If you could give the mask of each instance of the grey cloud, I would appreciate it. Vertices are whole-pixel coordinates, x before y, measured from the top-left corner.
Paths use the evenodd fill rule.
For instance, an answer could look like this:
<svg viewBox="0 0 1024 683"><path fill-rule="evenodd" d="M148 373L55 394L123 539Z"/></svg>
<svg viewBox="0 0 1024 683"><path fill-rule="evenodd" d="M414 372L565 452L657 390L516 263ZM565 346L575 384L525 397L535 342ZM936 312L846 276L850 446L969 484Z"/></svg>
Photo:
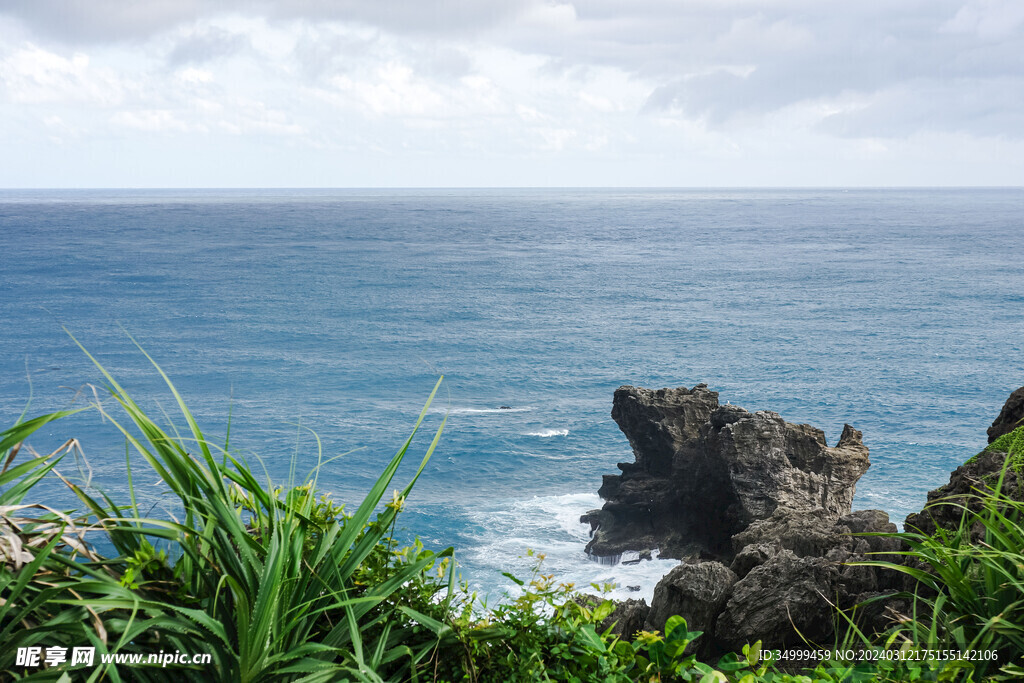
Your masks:
<svg viewBox="0 0 1024 683"><path fill-rule="evenodd" d="M13 0L0 8L0 13L18 18L38 34L71 43L92 43L141 40L199 18L230 12L264 16L273 20L303 19L313 22L327 20L359 23L401 33L452 35L470 33L510 19L530 4L530 0L172 0L148 0L142 2L119 0Z"/></svg>
<svg viewBox="0 0 1024 683"><path fill-rule="evenodd" d="M353 65L376 59L383 61L393 58L392 46L381 40L379 32L351 32L341 33L327 29L307 27L296 43L293 54L306 77L312 80L351 72ZM402 58L413 65L417 72L441 79L456 79L474 72L472 60L466 52L443 41L433 40L407 40L402 45Z"/></svg>
<svg viewBox="0 0 1024 683"><path fill-rule="evenodd" d="M213 27L191 34L177 42L169 54L167 59L170 66L180 66L190 64L202 64L224 56L229 56L250 47L250 41L246 36L230 32L220 28Z"/></svg>
<svg viewBox="0 0 1024 683"><path fill-rule="evenodd" d="M960 3L939 2L926 6L910 3L892 11L878 5L840 13L830 6L785 18L760 12L750 17L735 16L729 27L699 35L685 50L669 39L671 27L661 27L662 59L637 63L637 71L655 79L663 73L663 83L653 89L643 109L648 113L676 113L703 118L709 125L724 126L769 113L795 103L820 101L850 95L872 103L861 111L837 115L820 127L836 135L903 136L920 129L966 131L983 135L1021 136L1024 101L1016 94L1024 91L1024 53L1020 47L1024 33L1019 25L999 33L951 32L944 28L957 13ZM796 41L791 50L780 40L789 33ZM773 36L771 28L784 18L787 24ZM668 73L674 57L675 74Z"/></svg>
<svg viewBox="0 0 1024 683"><path fill-rule="evenodd" d="M848 113L821 125L836 135L899 135L916 126L971 127L979 133L1020 137L1022 103L1012 94L1024 90L1024 16L1016 0L874 0L826 4L817 0L631 0L574 0L575 21L568 25L527 19L536 8L554 0L226 0L153 0L129 3L116 0L16 0L0 10L23 20L36 32L69 41L138 40L198 18L229 11L265 16L272 21L304 20L311 38L294 53L307 74L337 73L346 69L346 56L374 49L373 38L334 37L317 29L320 21L359 24L411 38L405 50L419 70L450 79L472 71L472 61L450 42L489 43L549 58L548 70L565 74L584 74L592 66L619 68L653 86L643 111L699 116L711 125L726 126L797 104L853 94L872 104L858 113ZM211 34L175 48L171 60L211 59L239 45L221 45Z"/></svg>
<svg viewBox="0 0 1024 683"><path fill-rule="evenodd" d="M194 20L200 15L202 2L198 0L148 0L144 2L125 2L121 0L13 0L0 8L0 13L18 18L25 23L37 34L71 43L96 43L143 39L184 22Z"/></svg>
<svg viewBox="0 0 1024 683"><path fill-rule="evenodd" d="M377 36L365 37L339 34L334 32L320 31L307 27L296 43L294 50L294 56L306 76L314 80L322 76L346 72L354 57L365 55L373 50L377 42Z"/></svg>
<svg viewBox="0 0 1024 683"><path fill-rule="evenodd" d="M855 138L879 136L880 131L891 137L906 137L918 132L933 131L958 132L984 136L1005 135L1012 131L1024 131L1024 80L1018 79L996 79L979 83L961 79L945 82L930 81L909 83L900 88L895 88L873 94L865 106L838 113L824 119L817 128L834 136Z"/></svg>
<svg viewBox="0 0 1024 683"><path fill-rule="evenodd" d="M418 61L425 72L438 77L459 78L470 74L473 69L472 60L464 51L435 44L421 54Z"/></svg>
<svg viewBox="0 0 1024 683"><path fill-rule="evenodd" d="M529 0L276 0L245 4L253 11L261 11L272 17L288 19L329 20L362 23L395 32L444 36L472 33L508 21L530 4Z"/></svg>

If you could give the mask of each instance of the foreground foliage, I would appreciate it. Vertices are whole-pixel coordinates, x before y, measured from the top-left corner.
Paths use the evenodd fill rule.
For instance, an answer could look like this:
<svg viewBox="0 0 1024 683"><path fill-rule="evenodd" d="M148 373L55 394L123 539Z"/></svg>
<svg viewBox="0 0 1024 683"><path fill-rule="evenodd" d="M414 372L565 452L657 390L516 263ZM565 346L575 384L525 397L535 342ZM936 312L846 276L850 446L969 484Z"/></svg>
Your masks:
<svg viewBox="0 0 1024 683"><path fill-rule="evenodd" d="M412 480L376 513L428 410L429 398L410 435L352 515L314 495L320 462L306 485L283 492L257 480L249 467L206 438L168 377L163 376L186 424L182 434L172 427L173 436L150 419L127 392L97 363L123 416L112 415L98 402L91 406L109 420L177 500L181 519L141 516L132 479L132 458L125 458L131 502L120 505L101 493L96 496L65 479L87 510L75 518L47 508L37 519L10 519L31 487L60 462L61 452L28 461L4 473L2 483L11 484L2 494L6 570L0 579L4 602L0 610L0 632L18 646L95 646L97 654L173 651L211 654L212 664L175 672L200 678L245 681L303 677L307 680L409 678L434 650L432 641L413 620L397 609L433 604L446 587L437 581L424 584L425 573L441 558L451 557L451 548L438 554L420 548L393 555L384 539L404 501L441 437L441 422ZM167 680L167 671L110 664L88 671L90 680ZM8 465L25 438L61 413L14 425L3 433L0 448ZM47 678L62 668L18 671L15 646L0 649L0 670ZM87 531L101 531L115 551L115 558L98 557L81 539Z"/></svg>
<svg viewBox="0 0 1024 683"><path fill-rule="evenodd" d="M998 662L983 660L975 662L974 671L978 676L1005 676L1006 680L1024 680L1024 514L1024 503L1003 493L1007 479L1021 477L1020 463L1024 461L1024 426L995 440L984 450L1005 453L1004 465L991 489L982 489L963 500L940 500L933 505L951 507L959 513L959 524L953 529L938 528L932 535L910 530L899 535L908 547L905 564L878 562L872 564L903 573L914 579L915 591L904 595L912 601L913 613L891 631L895 636L933 650L980 651L998 650L1002 656Z"/></svg>
<svg viewBox="0 0 1024 683"><path fill-rule="evenodd" d="M829 682L863 680L980 680L986 676L1016 677L1024 644L1023 505L991 491L981 514L965 509L960 531L902 535L915 562L886 565L913 578L915 613L885 634L862 634L851 624L837 650L874 651L875 657L824 661L802 671L787 670L756 642L713 663L698 661L687 646L700 636L680 616L669 618L664 632L615 636L607 619L615 606L609 601L581 602L573 589L544 574L541 556L533 573L508 600L490 608L459 584L452 548L435 554L418 543L397 549L389 536L406 498L440 440L444 422L435 431L411 480L386 497L438 388L431 393L410 434L353 513L317 492L318 473L331 462L318 454L317 466L302 485L281 488L259 479L225 442L218 446L204 434L169 378L155 365L179 409L183 428L157 425L98 362L118 414L111 414L99 400L91 405L122 434L128 447L125 464L130 500L118 502L63 478L57 465L78 447L73 439L46 456L20 458L25 440L44 425L78 411L60 412L17 423L0 433L0 630L0 670L9 678L30 680L445 681L650 681ZM97 649L93 667L19 665L15 659L19 647L68 648L85 645ZM141 514L132 477L139 465L156 474L175 501L176 514L154 517ZM59 477L81 500L82 512L66 512L23 502L43 477ZM99 662L101 654L148 654L160 651L210 654L210 664L162 667ZM1004 655L998 663L915 659L918 650L998 648ZM980 522L988 530L983 545L972 544L968 530ZM113 552L97 553L98 539Z"/></svg>

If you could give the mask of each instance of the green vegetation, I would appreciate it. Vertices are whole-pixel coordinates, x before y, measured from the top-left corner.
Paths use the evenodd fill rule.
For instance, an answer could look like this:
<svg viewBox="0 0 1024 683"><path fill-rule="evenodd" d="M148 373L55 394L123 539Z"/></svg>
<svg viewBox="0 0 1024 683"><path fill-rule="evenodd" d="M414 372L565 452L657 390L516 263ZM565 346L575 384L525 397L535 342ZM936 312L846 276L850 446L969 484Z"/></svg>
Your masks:
<svg viewBox="0 0 1024 683"><path fill-rule="evenodd" d="M1006 453L1001 471L991 474L992 488L963 498L937 501L934 505L951 507L960 518L955 529L938 528L934 534L907 531L899 535L910 549L904 553L910 561L903 564L881 562L869 563L906 574L916 581L916 590L906 596L912 599L913 615L892 631L899 636L933 650L997 650L1014 662L1003 671L1009 681L1024 677L1024 570L1024 502L1006 495L1004 484L1008 476L1016 478L1024 461L1024 426L993 441L983 452ZM977 676L992 674L998 663L979 660L973 669Z"/></svg>
<svg viewBox="0 0 1024 683"><path fill-rule="evenodd" d="M990 451L1012 452L1018 455L1024 452L1024 425L1010 432L999 437L984 449Z"/></svg>
<svg viewBox="0 0 1024 683"><path fill-rule="evenodd" d="M1014 471L1019 474L1024 474L1024 425L999 437L980 452L967 460L965 464L975 462L982 455L988 452L996 452L1007 453L1009 466Z"/></svg>
<svg viewBox="0 0 1024 683"><path fill-rule="evenodd" d="M910 548L905 554L915 561L906 565L880 562L873 564L904 573L916 580L916 592L906 595L912 600L913 616L892 630L899 637L932 650L983 651L995 650L1013 656L1019 666L1024 647L1024 527L1022 523L1023 504L997 492L986 494L982 511L975 512L965 508L961 523L955 530L938 529L932 536L909 531L901 535ZM990 674L998 665L995 661L975 661L975 673L979 676ZM983 540L979 543L971 540L974 529L982 530ZM1014 669L1021 675L1024 670Z"/></svg>
<svg viewBox="0 0 1024 683"><path fill-rule="evenodd" d="M301 486L279 487L258 478L226 441L218 446L201 429L168 377L154 364L179 408L181 428L155 423L98 362L117 412L108 412L101 402L91 404L127 441L128 502L83 489L60 474L58 466L78 445L73 439L46 456L25 457L24 441L45 425L77 410L18 421L0 434L0 655L0 669L6 678L30 680L445 681L648 681L829 682L863 680L981 680L986 676L1017 677L1024 647L1024 532L1020 517L1023 506L995 492L979 514L965 509L961 531L926 536L903 533L916 563L888 566L916 580L915 613L884 634L861 634L852 623L836 649L875 653L873 657L831 658L803 671L786 670L756 643L711 664L699 661L687 648L701 633L689 631L683 617L670 617L663 634L644 632L620 639L603 624L615 606L609 601L587 602L543 572L541 556L531 577L516 580L520 590L496 607L483 606L459 581L452 548L433 553L418 543L397 549L390 536L407 497L439 441L445 422L435 430L412 478L396 491L390 488L437 391L436 385L409 435L353 513L318 493L318 474L332 462L318 453L316 466ZM152 517L141 514L134 481L140 466L157 475L181 514ZM95 647L94 666L18 664L18 648L72 648ZM81 501L82 511L68 512L25 501L43 477L59 477ZM159 653L210 654L210 664L176 663L170 666L101 662L101 656ZM965 650L999 648L1005 656L998 663L915 659L924 649ZM978 522L988 530L983 545L971 545L968 530ZM113 552L97 553L97 536Z"/></svg>

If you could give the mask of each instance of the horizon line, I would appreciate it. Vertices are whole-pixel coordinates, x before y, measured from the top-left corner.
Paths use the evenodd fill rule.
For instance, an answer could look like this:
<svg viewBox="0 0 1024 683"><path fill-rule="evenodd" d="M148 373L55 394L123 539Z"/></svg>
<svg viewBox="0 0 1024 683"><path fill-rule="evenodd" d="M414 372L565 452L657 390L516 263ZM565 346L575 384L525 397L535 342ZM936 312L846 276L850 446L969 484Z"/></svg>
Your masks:
<svg viewBox="0 0 1024 683"><path fill-rule="evenodd" d="M527 185L435 186L422 185L392 186L375 185L369 186L88 186L32 186L0 187L0 192L13 191L241 191L294 190L317 191L378 190L434 190L441 191L464 190L851 190L895 190L942 189L955 190L982 189L1005 190L1024 189L1024 184L1014 185L773 185L681 185L677 186L631 185L531 186Z"/></svg>

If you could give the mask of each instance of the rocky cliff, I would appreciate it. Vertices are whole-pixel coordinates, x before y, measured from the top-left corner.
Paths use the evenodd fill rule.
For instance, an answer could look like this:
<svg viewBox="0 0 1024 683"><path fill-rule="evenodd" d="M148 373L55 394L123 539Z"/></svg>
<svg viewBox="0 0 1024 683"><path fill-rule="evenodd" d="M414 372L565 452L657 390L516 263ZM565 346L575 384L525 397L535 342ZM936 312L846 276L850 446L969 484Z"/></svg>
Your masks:
<svg viewBox="0 0 1024 683"><path fill-rule="evenodd" d="M758 638L775 647L800 642L793 627L816 638L831 633L832 600L848 604L887 588L874 569L844 567L841 562L864 558L867 551L887 552L899 549L895 541L882 537L858 538L856 532L896 532L885 513L877 511L850 512L856 483L870 465L860 432L846 424L838 443L830 448L821 430L805 424L793 424L771 411L750 412L737 406L719 404L718 394L702 384L694 387L654 390L625 386L615 391L612 416L631 443L636 461L617 465L622 474L605 476L600 492L605 505L582 516L594 532L586 551L596 557L614 557L625 551L659 550L661 556L684 560L659 583L643 624L646 629L661 629L671 614L685 615L691 629L706 632L698 644L706 653L737 648ZM640 622L633 606L632 624Z"/></svg>
<svg viewBox="0 0 1024 683"><path fill-rule="evenodd" d="M1014 391L1007 400L1000 412L988 430L988 443L993 443L1000 437L1013 431L1024 424L1024 386Z"/></svg>
<svg viewBox="0 0 1024 683"><path fill-rule="evenodd" d="M699 384L693 388L650 390L627 386L616 390L612 415L633 446L635 463L619 463L620 475L607 475L600 492L606 504L582 517L592 525L593 537L586 550L594 556L613 556L626 550L660 549L661 555L684 560L659 582L650 607L631 601L618 628L660 630L671 614L684 615L690 628L706 633L695 645L703 656L733 650L760 639L766 647L804 646L805 642L831 647L836 606L846 608L882 597L857 611L865 630L884 629L893 611L907 608L896 599L884 597L908 587L901 573L852 564L868 558L900 562L901 541L888 535L897 530L882 510L850 511L856 483L868 468L868 452L858 431L847 425L837 445L829 448L821 431L811 426L786 423L778 414L718 404L718 394ZM929 508L907 518L907 527L931 531L937 526L956 526L961 508L934 504L951 497L955 503L973 505L972 494L997 480L1010 450L1024 447L1024 426L1010 432L1019 422L1024 388L1013 393L989 432L999 432L993 444L952 474L950 483L929 494ZM1007 476L1003 491L1016 499L1024 499L1024 477L1018 469Z"/></svg>
<svg viewBox="0 0 1024 683"><path fill-rule="evenodd" d="M732 560L734 536L756 521L770 517L776 509L813 510L825 519L836 520L850 512L856 482L869 467L868 450L861 441L861 433L847 425L836 447L828 447L823 432L807 424L793 425L770 411L749 412L735 405L719 405L718 394L701 384L691 388L651 390L624 385L614 393L612 416L632 445L636 462L618 464L621 475L606 475L599 493L607 503L584 516L594 531L586 552L596 556L616 556L627 550L642 551L658 548L662 557Z"/></svg>

